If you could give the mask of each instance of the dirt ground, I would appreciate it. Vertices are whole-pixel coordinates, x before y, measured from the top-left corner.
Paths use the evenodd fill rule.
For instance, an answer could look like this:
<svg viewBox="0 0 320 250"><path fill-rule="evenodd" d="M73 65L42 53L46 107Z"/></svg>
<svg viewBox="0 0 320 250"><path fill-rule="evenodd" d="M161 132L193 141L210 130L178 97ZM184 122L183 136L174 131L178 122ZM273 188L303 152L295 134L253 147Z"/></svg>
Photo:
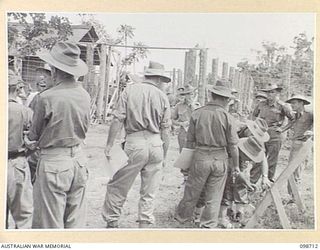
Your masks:
<svg viewBox="0 0 320 250"><path fill-rule="evenodd" d="M103 228L107 225L103 220L101 214L103 204L106 190L107 178L104 162L104 156L103 152L106 141L107 129L107 125L93 125L90 129L87 136L85 151L89 158L88 168L90 175L88 183L88 203L87 228ZM162 174L162 178L159 191L155 201L155 215L156 221L155 228L192 228L196 226L191 223L181 225L173 219L173 215L178 202L182 199L184 189L183 178L179 170L173 167L173 163L178 156L178 146L176 136L172 136L166 167L163 168ZM314 229L315 224L314 215L314 184L313 157L309 157L309 161L304 168L302 179L303 183L300 190L301 196L306 208L304 213L299 212L298 208L294 203L285 205L285 210L291 223L292 229ZM129 193L123 209L119 224L120 228L138 228L137 216L140 183L140 179L138 176L135 182ZM276 211L274 205L271 205L257 223L255 228L264 229L280 229L282 228ZM283 146L280 155L277 171L278 176L287 164L290 146L290 142L286 141ZM280 191L284 204L289 200L285 185ZM252 203L256 206L260 198L260 194L256 193L252 195ZM239 228L239 224L233 224L233 228ZM251 215L248 212L246 219Z"/></svg>
<svg viewBox="0 0 320 250"><path fill-rule="evenodd" d="M105 125L92 125L89 130L86 141L86 145L84 149L89 159L88 165L89 175L88 186L88 206L86 227L90 229L100 229L105 228L106 224L102 218L101 213L106 191L107 175L104 157L104 149L108 127ZM180 224L173 219L175 209L183 195L184 188L182 175L179 169L173 167L173 163L178 156L178 145L176 136L172 136L168 155L167 164L162 171L162 178L158 194L155 200L155 211L154 213L156 220L155 228L195 228L196 226L192 223ZM314 210L314 180L313 157L309 156L309 161L306 165L303 172L300 193L306 209L304 213L300 212L294 203L285 205L285 210L293 229L314 229L315 225ZM138 176L128 194L127 200L124 205L122 215L119 222L121 228L138 228L137 217L140 183L140 179ZM259 229L282 229L274 204L271 204L256 224L254 228ZM290 146L290 141L286 140L281 150L278 165L277 174L278 176L287 164ZM284 205L289 200L285 185L280 191ZM253 205L256 206L261 198L259 193L253 193L251 199ZM9 229L14 229L13 221L10 217ZM237 223L233 223L233 229L239 229L240 225ZM248 220L251 214L246 212L244 220ZM247 209L252 211L254 209Z"/></svg>

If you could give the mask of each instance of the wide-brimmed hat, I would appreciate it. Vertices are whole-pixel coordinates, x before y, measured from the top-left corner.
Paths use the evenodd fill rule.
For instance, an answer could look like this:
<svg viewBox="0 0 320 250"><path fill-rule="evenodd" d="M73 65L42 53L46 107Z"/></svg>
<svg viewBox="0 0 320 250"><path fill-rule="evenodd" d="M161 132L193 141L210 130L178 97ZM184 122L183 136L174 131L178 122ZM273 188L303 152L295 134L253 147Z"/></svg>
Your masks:
<svg viewBox="0 0 320 250"><path fill-rule="evenodd" d="M257 95L256 93L255 98L261 97L267 99L267 95L263 92L257 92Z"/></svg>
<svg viewBox="0 0 320 250"><path fill-rule="evenodd" d="M266 142L269 141L270 137L267 131L268 131L268 127L267 123L264 119L260 118L256 118L256 120L255 121L249 120L246 123L250 131L256 139L262 142Z"/></svg>
<svg viewBox="0 0 320 250"><path fill-rule="evenodd" d="M273 90L281 91L283 88L278 86L277 84L267 84L269 85L265 88L260 90L264 92L269 92Z"/></svg>
<svg viewBox="0 0 320 250"><path fill-rule="evenodd" d="M44 64L44 65L45 66L36 68L36 72L41 73L39 74L43 73L51 75L51 69L49 65L48 64Z"/></svg>
<svg viewBox="0 0 320 250"><path fill-rule="evenodd" d="M160 76L163 80L163 81L167 83L171 81L171 80L172 79L165 75L164 68L165 67L161 64L156 62L151 61L150 60L149 65L147 69L146 67L143 74L146 76Z"/></svg>
<svg viewBox="0 0 320 250"><path fill-rule="evenodd" d="M184 95L189 94L194 92L197 88L194 88L192 85L188 84L179 92L180 95Z"/></svg>
<svg viewBox="0 0 320 250"><path fill-rule="evenodd" d="M232 90L228 87L221 81L218 80L216 84L217 85L211 86L213 85L207 85L207 90L217 95L229 98L237 98L233 95L232 94Z"/></svg>
<svg viewBox="0 0 320 250"><path fill-rule="evenodd" d="M85 76L88 72L88 68L86 64L80 57L80 53L81 53L80 49L76 44L68 42L57 42L50 51L44 51L37 54L38 57L43 60L47 63L65 72L75 76Z"/></svg>
<svg viewBox="0 0 320 250"><path fill-rule="evenodd" d="M286 99L286 103L291 103L292 100L299 100L303 101L305 105L307 105L311 103L305 96L297 94L298 95L292 95L287 101Z"/></svg>
<svg viewBox="0 0 320 250"><path fill-rule="evenodd" d="M264 149L262 145L254 136L252 136L248 137L239 139L238 146L241 151L253 161L257 163L262 161L264 157Z"/></svg>

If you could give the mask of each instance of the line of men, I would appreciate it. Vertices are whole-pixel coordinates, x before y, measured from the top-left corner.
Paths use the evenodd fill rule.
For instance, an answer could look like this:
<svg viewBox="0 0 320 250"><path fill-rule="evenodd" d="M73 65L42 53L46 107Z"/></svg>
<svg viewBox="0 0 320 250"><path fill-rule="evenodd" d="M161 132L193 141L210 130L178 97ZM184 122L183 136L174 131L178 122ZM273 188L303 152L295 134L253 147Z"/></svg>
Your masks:
<svg viewBox="0 0 320 250"><path fill-rule="evenodd" d="M53 83L52 87L36 95L32 119L27 114L26 108L15 101L21 81L15 76L9 76L9 122L8 189L7 206L13 216L17 228L85 228L86 210L86 184L88 179L87 160L82 151L81 145L86 136L90 121L90 96L75 79L86 74L88 70L87 66L80 58L80 49L74 44L67 42L58 42L51 50L37 55L49 65ZM285 111L278 99L272 102L272 88L266 89L267 99L257 106L254 115L263 118L247 124L251 135L239 140L236 124L227 110L229 101L235 98L232 94L232 90L223 84L208 87L208 104L189 113L190 117L187 125L176 123L182 126L184 135L179 137L187 137L183 147L194 148L196 152L192 166L188 172L185 187L184 196L178 206L175 218L182 223L192 218L196 207L201 209L200 228L215 228L218 224L219 211L224 215L227 210L223 208L222 200L233 200L225 190L228 173L232 183L236 182L243 189L250 189L254 188L241 171L245 161L263 162L254 169L263 174L262 183L268 187L274 176L268 173L272 151L267 149L266 138L273 136L269 120L276 122L278 134L292 127L298 138L307 131L306 120L312 123L311 116L300 107L301 116L294 116ZM107 190L102 210L102 215L107 224L106 228L118 228L122 208L128 193L136 178L140 173L141 183L138 216L139 228L152 227L155 222L154 213L154 202L160 182L161 170L165 164L170 138L170 131L172 118L169 101L163 90L171 79L165 75L163 65L155 62L151 62L144 72L144 79L140 82L129 85L123 90L113 113L113 120L110 127L104 152L107 158L111 157L110 152L119 131L124 126L126 137L124 149L129 158L127 165L119 170L107 184ZM39 157L35 173L35 181L32 188L29 168L26 159L26 147L31 152L38 150ZM304 105L306 100L296 96L287 101L298 101ZM291 125L283 127L284 115L290 119ZM174 115L173 120L179 119L179 109ZM241 195L239 204L246 198Z"/></svg>

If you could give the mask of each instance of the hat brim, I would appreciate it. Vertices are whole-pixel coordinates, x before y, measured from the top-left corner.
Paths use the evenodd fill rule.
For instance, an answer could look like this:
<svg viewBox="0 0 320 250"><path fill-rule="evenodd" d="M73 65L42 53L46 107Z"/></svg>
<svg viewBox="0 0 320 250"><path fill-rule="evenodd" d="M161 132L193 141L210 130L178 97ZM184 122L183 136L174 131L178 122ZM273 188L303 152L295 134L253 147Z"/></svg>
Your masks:
<svg viewBox="0 0 320 250"><path fill-rule="evenodd" d="M194 88L194 89L180 92L179 94L182 95L184 95L192 93L198 89L196 88Z"/></svg>
<svg viewBox="0 0 320 250"><path fill-rule="evenodd" d="M291 103L292 100L299 100L304 102L304 105L309 105L311 102L305 99L301 98L291 98L287 100L286 103Z"/></svg>
<svg viewBox="0 0 320 250"><path fill-rule="evenodd" d="M261 91L265 92L269 92L273 90L281 91L284 89L281 87L276 87L278 88L265 89L261 89Z"/></svg>
<svg viewBox="0 0 320 250"><path fill-rule="evenodd" d="M87 74L88 72L88 67L84 61L80 59L77 59L77 65L75 66L70 66L62 63L53 58L49 52L45 52L37 54L38 57L49 64L65 72L75 76L83 76Z"/></svg>
<svg viewBox="0 0 320 250"><path fill-rule="evenodd" d="M238 144L238 148L249 158L256 163L262 162L264 157L264 152L262 149L261 152L256 156L252 155L244 146L244 144L247 138L240 138Z"/></svg>
<svg viewBox="0 0 320 250"><path fill-rule="evenodd" d="M261 142L265 142L269 141L270 137L270 136L266 131L263 136L262 136L257 133L256 132L254 128L254 124L255 122L250 120L249 119L246 123L248 127L248 128L255 138Z"/></svg>
<svg viewBox="0 0 320 250"><path fill-rule="evenodd" d="M39 73L44 73L52 75L51 74L51 70L49 70L45 68L40 67L35 70L35 71Z"/></svg>
<svg viewBox="0 0 320 250"><path fill-rule="evenodd" d="M144 76L157 76L162 78L163 82L167 83L171 81L171 78L168 77L164 75L151 73L146 72L145 71Z"/></svg>
<svg viewBox="0 0 320 250"><path fill-rule="evenodd" d="M227 92L223 91L213 88L207 88L207 90L217 95L228 98L233 98L235 99L236 97L230 93L225 93Z"/></svg>

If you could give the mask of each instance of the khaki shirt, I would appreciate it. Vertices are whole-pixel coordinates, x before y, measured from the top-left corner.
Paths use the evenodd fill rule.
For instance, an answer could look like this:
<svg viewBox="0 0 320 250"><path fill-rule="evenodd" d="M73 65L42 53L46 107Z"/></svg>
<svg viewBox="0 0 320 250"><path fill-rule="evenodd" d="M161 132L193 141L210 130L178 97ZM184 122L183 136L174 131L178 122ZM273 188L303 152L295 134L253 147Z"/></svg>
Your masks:
<svg viewBox="0 0 320 250"><path fill-rule="evenodd" d="M277 128L282 126L285 120L286 116L290 121L294 120L294 115L290 106L290 105L287 104L279 100L273 103L271 103L267 100L265 101L261 101L256 107L253 112L253 116L255 117L259 117L265 120L269 127L268 132L270 136L270 140L275 139L280 139L281 137L281 133L275 131Z"/></svg>
<svg viewBox="0 0 320 250"><path fill-rule="evenodd" d="M8 150L9 152L21 150L24 146L23 132L29 129L29 128L31 124L32 117L32 113L31 109L28 108L14 100L10 99L9 98L8 109Z"/></svg>
<svg viewBox="0 0 320 250"><path fill-rule="evenodd" d="M304 111L303 113L296 113L295 115L295 119L293 122L292 128L293 132L292 140L300 140L304 141L306 140L306 136L305 138L304 134L307 130L311 130L313 126L313 113L308 111Z"/></svg>
<svg viewBox="0 0 320 250"><path fill-rule="evenodd" d="M29 135L29 140L37 140L40 148L59 147L69 147L78 145L85 139L90 121L90 96L82 86L77 82L63 82L58 85L51 88L37 95L37 101L34 108L34 113L33 120Z"/></svg>
<svg viewBox="0 0 320 250"><path fill-rule="evenodd" d="M147 130L153 133L159 134L162 129L171 127L171 113L169 101L167 95L157 87L149 82L145 81L143 82L130 85L125 88L120 97L117 105L113 113L114 117L124 122L125 129L127 134Z"/></svg>
<svg viewBox="0 0 320 250"><path fill-rule="evenodd" d="M237 144L239 139L236 130L234 119L222 106L213 103L209 103L209 104L194 111L191 116L189 127L187 135L187 145L203 146L214 147L225 147Z"/></svg>

